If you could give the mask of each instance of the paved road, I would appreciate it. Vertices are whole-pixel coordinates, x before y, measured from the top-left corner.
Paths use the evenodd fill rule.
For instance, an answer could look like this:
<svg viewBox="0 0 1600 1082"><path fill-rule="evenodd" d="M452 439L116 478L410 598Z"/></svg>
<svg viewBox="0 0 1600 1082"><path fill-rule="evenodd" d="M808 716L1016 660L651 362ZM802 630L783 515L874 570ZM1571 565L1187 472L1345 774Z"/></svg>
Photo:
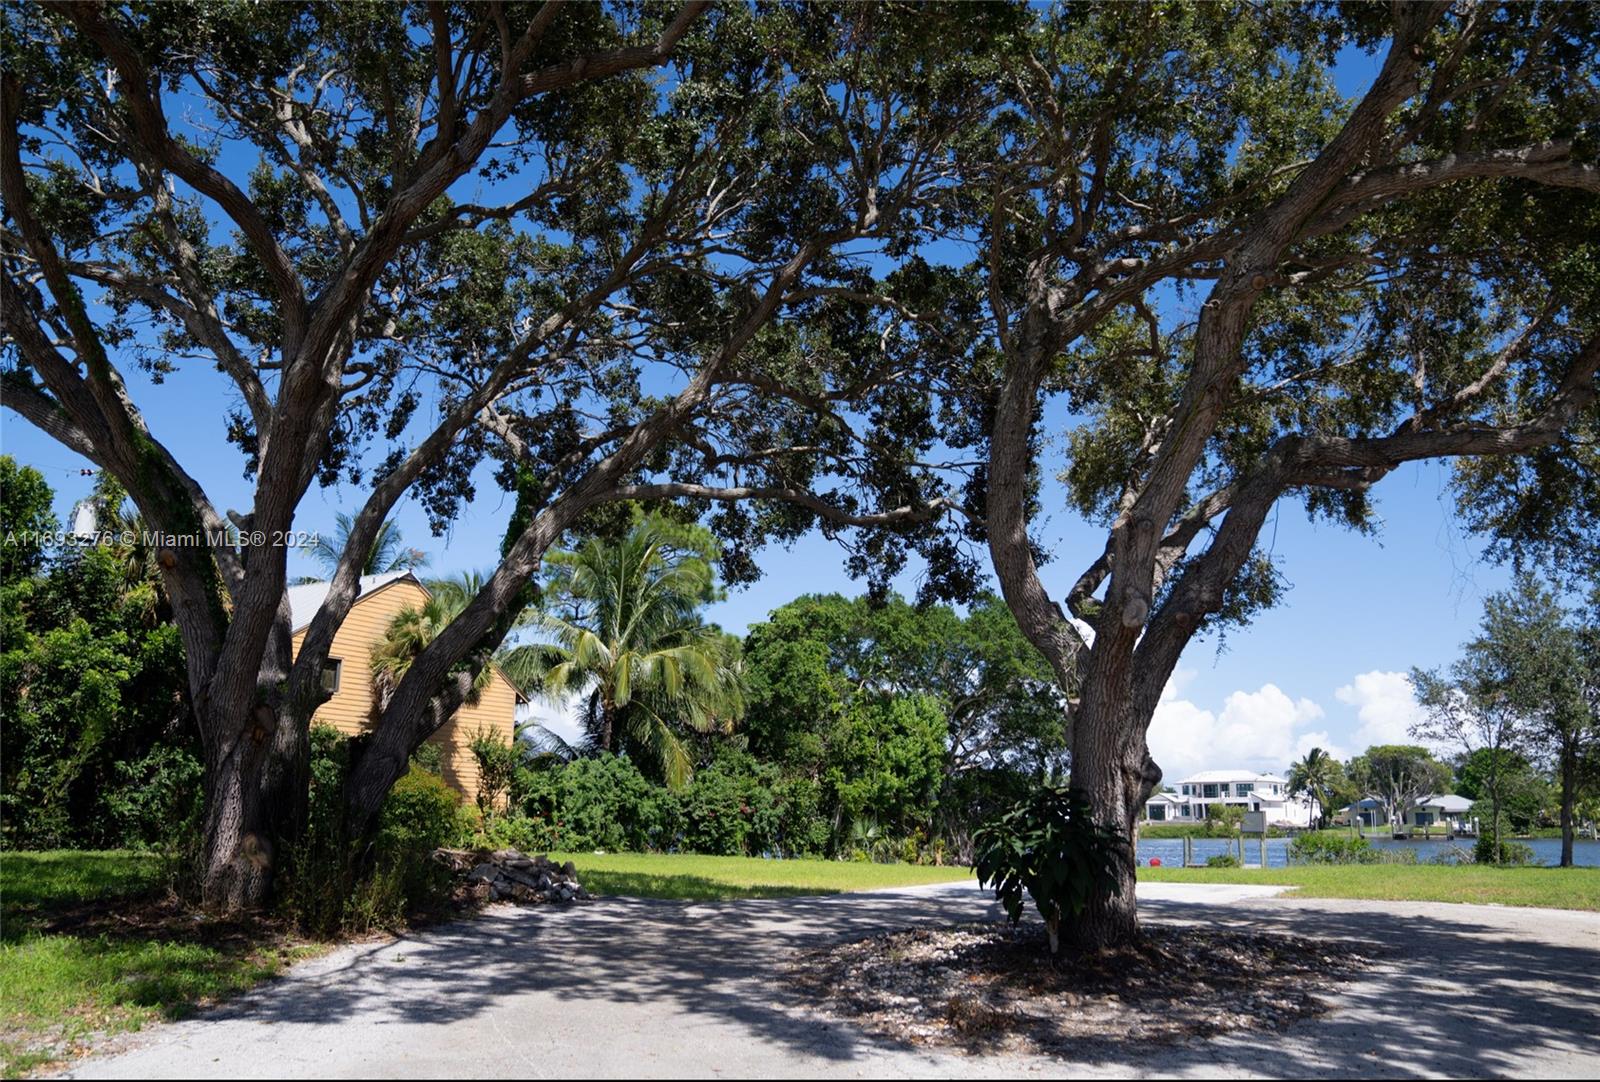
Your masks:
<svg viewBox="0 0 1600 1082"><path fill-rule="evenodd" d="M75 1077L541 1077L1042 1076L1584 1077L1600 1076L1600 914L1451 905L1305 901L1274 897L1273 888L1151 884L1141 888L1141 904L1153 919L1228 923L1379 941L1390 957L1358 982L1327 991L1341 1002L1337 1011L1279 1034L1244 1034L1174 1046L1099 1044L1071 1060L964 1056L908 1048L816 1016L798 1004L781 977L783 960L793 948L915 924L996 916L993 904L970 883L941 887L825 897L692 905L623 899L567 910L505 908L396 942L350 947L296 967L285 977L202 1017L134 1035L121 1052L79 1062Z"/></svg>

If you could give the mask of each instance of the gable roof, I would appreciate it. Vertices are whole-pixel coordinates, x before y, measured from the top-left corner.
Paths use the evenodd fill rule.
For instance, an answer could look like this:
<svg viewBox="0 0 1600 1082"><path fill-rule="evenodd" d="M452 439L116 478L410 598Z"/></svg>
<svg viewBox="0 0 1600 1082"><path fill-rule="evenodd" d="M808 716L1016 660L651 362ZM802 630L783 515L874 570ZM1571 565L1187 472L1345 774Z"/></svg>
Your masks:
<svg viewBox="0 0 1600 1082"><path fill-rule="evenodd" d="M1423 798L1416 803L1419 808L1437 809L1447 813L1456 814L1468 812L1474 803L1470 799L1454 794L1434 795Z"/></svg>
<svg viewBox="0 0 1600 1082"><path fill-rule="evenodd" d="M291 610L291 633L297 633L307 627L320 609L331 587L331 582L313 582L288 587L288 593ZM403 579L409 579L421 587L421 582L408 571L401 570L360 577L356 601L380 588Z"/></svg>
<svg viewBox="0 0 1600 1082"><path fill-rule="evenodd" d="M297 634L308 626L322 606L331 586L331 582L312 582L288 587L288 592L291 611L291 634ZM409 580L425 593L429 593L425 584L409 571L402 570L361 577L358 581L358 591L352 607L379 590L400 581ZM492 661L490 666L495 675L510 688L518 702L527 702L530 698Z"/></svg>

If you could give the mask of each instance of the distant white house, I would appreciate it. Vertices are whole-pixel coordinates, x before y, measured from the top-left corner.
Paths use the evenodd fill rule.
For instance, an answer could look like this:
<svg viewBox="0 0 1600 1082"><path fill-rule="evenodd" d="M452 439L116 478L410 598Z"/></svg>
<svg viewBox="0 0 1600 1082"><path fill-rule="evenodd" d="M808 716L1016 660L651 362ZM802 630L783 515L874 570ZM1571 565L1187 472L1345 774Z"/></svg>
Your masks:
<svg viewBox="0 0 1600 1082"><path fill-rule="evenodd" d="M1154 794L1146 804L1144 818L1145 822L1196 822L1206 819L1209 805L1216 804L1237 806L1249 811L1265 812L1269 826L1308 827L1312 820L1312 808L1310 802L1288 795L1288 782L1280 776L1237 769L1202 772L1179 780L1176 791Z"/></svg>
<svg viewBox="0 0 1600 1082"><path fill-rule="evenodd" d="M1432 794L1420 798L1403 812L1398 822L1391 824L1386 821L1386 813L1381 803L1373 798L1365 798L1341 810L1335 822L1357 823L1364 828L1391 828L1397 833L1414 833L1475 834L1477 821L1470 814L1473 802L1468 798L1452 794Z"/></svg>

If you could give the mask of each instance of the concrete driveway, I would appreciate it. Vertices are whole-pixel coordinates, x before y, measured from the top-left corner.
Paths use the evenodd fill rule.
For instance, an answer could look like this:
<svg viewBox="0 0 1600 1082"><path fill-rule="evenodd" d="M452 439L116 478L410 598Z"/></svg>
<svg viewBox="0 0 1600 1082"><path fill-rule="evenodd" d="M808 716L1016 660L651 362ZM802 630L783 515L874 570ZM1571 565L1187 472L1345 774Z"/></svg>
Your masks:
<svg viewBox="0 0 1600 1082"><path fill-rule="evenodd" d="M999 916L989 898L970 883L899 891L712 904L616 899L568 910L501 908L403 940L340 949L216 1011L129 1037L122 1051L76 1063L74 1077L683 1077L1129 1076L1594 1077L1600 1074L1600 914L1454 905L1292 900L1269 888L1152 884L1140 888L1140 901L1151 919L1240 925L1373 941L1385 951L1382 965L1353 984L1325 989L1339 1009L1282 1033L1249 1033L1167 1047L1100 1042L1070 1060L931 1053L867 1035L850 1024L822 1019L797 1002L783 978L784 959L796 948L908 926Z"/></svg>

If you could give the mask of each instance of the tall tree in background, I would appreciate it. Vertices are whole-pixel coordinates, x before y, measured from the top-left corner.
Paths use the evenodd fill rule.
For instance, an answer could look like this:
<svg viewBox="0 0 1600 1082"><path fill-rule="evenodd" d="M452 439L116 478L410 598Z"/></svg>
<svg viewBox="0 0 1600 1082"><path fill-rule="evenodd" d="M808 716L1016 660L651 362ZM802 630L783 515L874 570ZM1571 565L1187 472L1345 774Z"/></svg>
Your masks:
<svg viewBox="0 0 1600 1082"><path fill-rule="evenodd" d="M1363 796L1375 800L1383 807L1388 825L1398 824L1421 797L1445 791L1451 778L1449 768L1424 747L1413 745L1379 745L1371 747L1350 761L1348 771L1351 780Z"/></svg>
<svg viewBox="0 0 1600 1082"><path fill-rule="evenodd" d="M1291 765L1287 779L1290 796L1304 795L1312 801L1316 809L1315 826L1325 824L1335 793L1345 780L1342 765L1322 748L1311 748L1301 760Z"/></svg>
<svg viewBox="0 0 1600 1082"><path fill-rule="evenodd" d="M944 836L958 855L970 853L970 832L988 812L1035 784L1064 774L1067 737L1061 723L1065 702L1044 659L1022 636L1005 604L991 594L979 597L964 617L945 605L914 605L899 596L848 598L836 594L796 597L750 628L744 644L751 703L744 731L754 754L826 783L842 809L864 812L883 826ZM900 773L899 793L886 775Z"/></svg>
<svg viewBox="0 0 1600 1082"><path fill-rule="evenodd" d="M276 858L304 821L308 720L323 696L318 677L379 532L401 497L417 494L438 530L475 494L473 468L490 457L516 501L501 560L476 597L411 660L345 789L350 830L367 833L412 750L451 716L514 621L546 549L606 501L684 498L709 511L744 561L765 536L795 537L821 520L843 529L891 526L863 562L887 576L910 546L937 543L929 523L944 505L928 405L896 383L914 354L850 299L873 284L873 251L896 251L960 195L950 163L995 107L989 40L1025 18L1009 9L716 8L694 0L680 5L36 4L8 10L0 137L4 276L4 405L115 476L155 530L209 539L161 554L205 755L204 900L221 909L258 905L268 894ZM243 403L226 426L255 489L243 513L223 513L140 410L139 369L171 383L195 363L219 369ZM343 480L366 491L324 601L292 658L283 537L310 485ZM917 295L928 277L914 271L898 288ZM738 509L752 499L773 505L755 516Z"/></svg>
<svg viewBox="0 0 1600 1082"><path fill-rule="evenodd" d="M1516 758L1538 756L1552 765L1560 786L1561 866L1572 866L1573 810L1577 798L1583 757L1596 743L1593 709L1585 692L1591 658L1585 656L1585 628L1534 575L1519 573L1511 589L1488 596L1479 635L1465 645L1463 658L1451 667L1450 680L1426 673L1418 681L1419 697L1430 710L1430 729L1450 738L1467 752L1485 751L1489 756L1488 787L1498 813L1502 767Z"/></svg>

